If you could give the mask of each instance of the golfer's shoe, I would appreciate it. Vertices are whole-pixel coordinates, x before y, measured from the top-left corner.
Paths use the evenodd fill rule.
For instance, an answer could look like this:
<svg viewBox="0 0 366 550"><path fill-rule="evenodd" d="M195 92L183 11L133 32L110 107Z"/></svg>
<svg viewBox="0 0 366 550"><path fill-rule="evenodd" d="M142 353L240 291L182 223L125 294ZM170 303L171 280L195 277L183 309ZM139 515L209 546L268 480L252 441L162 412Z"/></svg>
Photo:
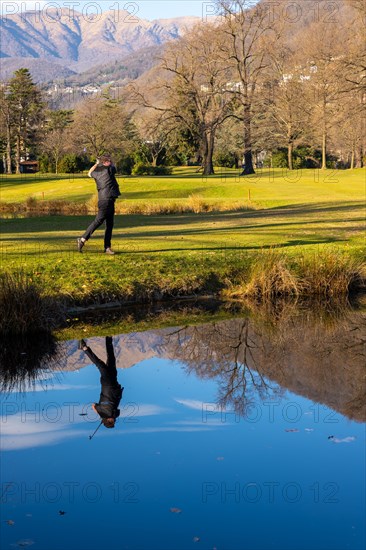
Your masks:
<svg viewBox="0 0 366 550"><path fill-rule="evenodd" d="M82 250L83 246L84 248L85 241L81 241L83 240L80 238L78 238L77 241L77 246L78 250L81 254Z"/></svg>
<svg viewBox="0 0 366 550"><path fill-rule="evenodd" d="M87 348L87 344L86 344L85 340L81 339L80 341L79 339L78 348L80 350L84 350L84 348Z"/></svg>
<svg viewBox="0 0 366 550"><path fill-rule="evenodd" d="M110 255L115 255L115 252L110 248L106 248L105 250L105 254Z"/></svg>

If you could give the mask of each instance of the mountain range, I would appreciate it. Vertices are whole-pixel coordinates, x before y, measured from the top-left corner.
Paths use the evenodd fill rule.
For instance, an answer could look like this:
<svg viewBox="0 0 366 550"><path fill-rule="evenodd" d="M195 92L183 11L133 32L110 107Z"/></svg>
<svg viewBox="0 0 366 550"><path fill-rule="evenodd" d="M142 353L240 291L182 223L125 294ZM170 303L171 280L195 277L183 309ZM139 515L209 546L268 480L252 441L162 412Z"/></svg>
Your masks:
<svg viewBox="0 0 366 550"><path fill-rule="evenodd" d="M126 11L107 11L92 18L75 11L49 9L45 11L31 11L19 14L8 15L0 19L0 78L8 79L17 68L26 67L31 71L35 81L44 82L65 78L98 68L99 73L104 67L132 56L139 51L145 51L145 58L149 57L148 52L153 52L168 41L179 39L189 29L201 20L197 17L182 17L149 21L137 18Z"/></svg>

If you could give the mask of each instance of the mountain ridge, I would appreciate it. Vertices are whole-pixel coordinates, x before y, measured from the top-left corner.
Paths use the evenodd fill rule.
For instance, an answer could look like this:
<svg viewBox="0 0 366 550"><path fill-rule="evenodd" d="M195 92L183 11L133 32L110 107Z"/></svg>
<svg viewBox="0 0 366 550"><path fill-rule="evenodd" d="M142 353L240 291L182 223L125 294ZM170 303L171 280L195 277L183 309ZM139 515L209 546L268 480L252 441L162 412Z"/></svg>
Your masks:
<svg viewBox="0 0 366 550"><path fill-rule="evenodd" d="M56 10L48 9L46 15L39 11L31 11L0 18L0 77L6 79L18 68L31 65L35 71L40 70L40 81L53 80L59 71L62 77L84 72L104 63L109 64L128 56L142 49L153 48L171 40L175 40L183 36L186 31L200 21L200 18L191 16L165 19L156 19L152 21L134 18L126 11L105 11L93 20L76 11L71 14L68 9ZM41 69L44 61L48 64L47 70Z"/></svg>

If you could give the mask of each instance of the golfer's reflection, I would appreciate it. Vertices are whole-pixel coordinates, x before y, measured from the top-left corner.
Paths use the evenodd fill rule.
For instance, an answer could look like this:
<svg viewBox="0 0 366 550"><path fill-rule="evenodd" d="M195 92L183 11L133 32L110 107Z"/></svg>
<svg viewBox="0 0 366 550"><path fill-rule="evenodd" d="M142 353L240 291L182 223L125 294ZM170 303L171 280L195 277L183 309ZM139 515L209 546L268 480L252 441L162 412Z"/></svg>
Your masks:
<svg viewBox="0 0 366 550"><path fill-rule="evenodd" d="M79 346L85 353L88 357L97 367L100 373L101 390L99 402L92 405L93 410L101 417L101 423L107 428L114 428L116 420L120 415L119 405L122 397L123 389L118 382L115 356L112 337L106 337L105 341L107 354L107 360L104 362L96 356L84 340L80 340Z"/></svg>

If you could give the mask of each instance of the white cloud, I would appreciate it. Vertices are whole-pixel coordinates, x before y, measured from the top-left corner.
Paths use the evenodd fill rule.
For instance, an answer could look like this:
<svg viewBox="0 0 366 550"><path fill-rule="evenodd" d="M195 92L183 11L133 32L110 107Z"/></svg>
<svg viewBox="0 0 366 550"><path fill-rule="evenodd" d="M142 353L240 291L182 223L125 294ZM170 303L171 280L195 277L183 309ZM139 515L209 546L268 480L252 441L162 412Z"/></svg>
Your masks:
<svg viewBox="0 0 366 550"><path fill-rule="evenodd" d="M217 404L213 403L209 403L196 400L188 399L177 399L176 397L175 401L180 404L184 405L186 407L194 410L215 412L220 412L224 410Z"/></svg>
<svg viewBox="0 0 366 550"><path fill-rule="evenodd" d="M1 437L0 448L2 451L18 449L23 449L41 446L45 446L58 443L63 440L75 437L81 437L86 431L90 429L91 424L86 424L84 417L75 416L72 423L68 419L69 410L66 408L60 408L61 413L60 418L57 422L40 421L39 417L25 419L22 413L11 415L2 420L1 425ZM85 430L71 430L70 425L82 424L85 423Z"/></svg>
<svg viewBox="0 0 366 550"><path fill-rule="evenodd" d="M126 409L125 414L121 411L121 416L131 416L131 418L136 417L154 416L157 415L166 414L170 412L169 409L164 408L156 405L143 404L136 406L136 412L132 411L133 410Z"/></svg>

